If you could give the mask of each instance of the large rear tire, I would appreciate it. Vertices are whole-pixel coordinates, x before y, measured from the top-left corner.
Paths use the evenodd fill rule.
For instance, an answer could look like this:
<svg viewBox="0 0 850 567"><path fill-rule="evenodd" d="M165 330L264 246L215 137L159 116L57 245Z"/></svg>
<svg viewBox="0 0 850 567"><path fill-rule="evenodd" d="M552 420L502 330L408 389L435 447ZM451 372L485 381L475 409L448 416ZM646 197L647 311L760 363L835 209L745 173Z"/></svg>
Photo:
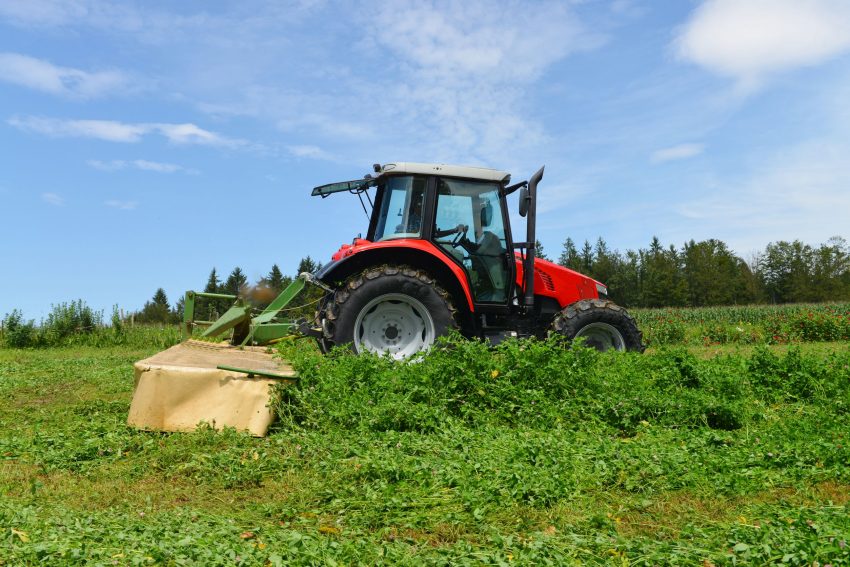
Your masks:
<svg viewBox="0 0 850 567"><path fill-rule="evenodd" d="M642 335L633 317L623 308L608 300L594 299L590 300L581 300L568 306L555 316L552 325L553 331L569 339L584 338L586 345L601 351L610 350L643 352L645 348L642 342Z"/></svg>
<svg viewBox="0 0 850 567"><path fill-rule="evenodd" d="M435 280L422 271L405 266L381 266L369 269L352 277L330 297L323 311L323 343L327 346L350 344L353 351L359 354L367 351L387 354L396 359L408 358L428 349L436 339L456 327L456 312L449 295Z"/></svg>

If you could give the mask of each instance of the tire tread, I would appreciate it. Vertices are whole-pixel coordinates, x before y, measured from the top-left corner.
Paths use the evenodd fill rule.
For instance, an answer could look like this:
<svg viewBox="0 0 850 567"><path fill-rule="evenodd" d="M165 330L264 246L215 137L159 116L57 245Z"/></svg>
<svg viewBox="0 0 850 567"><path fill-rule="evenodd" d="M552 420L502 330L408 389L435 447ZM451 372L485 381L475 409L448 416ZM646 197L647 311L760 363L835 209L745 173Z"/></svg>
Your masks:
<svg viewBox="0 0 850 567"><path fill-rule="evenodd" d="M406 280L402 285L402 290L414 290L418 284L431 288L441 299L445 304L450 316L450 327L459 328L459 314L449 293L438 284L427 272L404 265L382 265L368 268L350 277L334 292L327 295L323 306L318 314L319 321L323 318L327 320L327 324L323 325L323 339L320 343L325 352L339 343L339 337L340 333L336 326L341 314L351 300L364 285L381 277L402 278ZM407 294L416 297L412 292Z"/></svg>
<svg viewBox="0 0 850 567"><path fill-rule="evenodd" d="M642 334L634 318L622 307L609 300L599 299L584 299L569 305L556 315L552 323L552 330L570 339L574 337L584 325L593 322L602 322L610 324L619 330L625 342L626 350L644 352L646 347L643 343Z"/></svg>

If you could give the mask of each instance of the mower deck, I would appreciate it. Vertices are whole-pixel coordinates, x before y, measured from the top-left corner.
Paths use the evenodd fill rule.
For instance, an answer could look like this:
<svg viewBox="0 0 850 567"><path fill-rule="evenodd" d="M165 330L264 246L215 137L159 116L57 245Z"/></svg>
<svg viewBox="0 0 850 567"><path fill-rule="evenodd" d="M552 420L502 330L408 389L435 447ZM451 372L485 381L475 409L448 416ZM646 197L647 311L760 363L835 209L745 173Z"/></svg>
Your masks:
<svg viewBox="0 0 850 567"><path fill-rule="evenodd" d="M141 429L168 431L193 431L203 422L217 429L229 427L247 431L256 436L264 436L273 419L273 414L268 406L271 384L297 382L296 374L287 363L273 357L265 347L250 347L238 348L225 344L189 340L135 363L135 388L128 418L128 425Z"/></svg>

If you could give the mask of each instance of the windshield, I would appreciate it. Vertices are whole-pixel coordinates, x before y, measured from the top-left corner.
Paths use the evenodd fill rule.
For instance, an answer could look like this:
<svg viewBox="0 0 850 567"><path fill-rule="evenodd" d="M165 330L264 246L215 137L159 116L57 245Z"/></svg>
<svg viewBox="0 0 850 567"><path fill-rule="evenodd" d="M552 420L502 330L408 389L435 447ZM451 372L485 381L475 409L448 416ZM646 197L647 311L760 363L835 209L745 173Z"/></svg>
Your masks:
<svg viewBox="0 0 850 567"><path fill-rule="evenodd" d="M417 176L393 176L388 178L382 188L381 204L375 228L374 241L379 241L397 238L417 238L421 236L422 213L426 178Z"/></svg>

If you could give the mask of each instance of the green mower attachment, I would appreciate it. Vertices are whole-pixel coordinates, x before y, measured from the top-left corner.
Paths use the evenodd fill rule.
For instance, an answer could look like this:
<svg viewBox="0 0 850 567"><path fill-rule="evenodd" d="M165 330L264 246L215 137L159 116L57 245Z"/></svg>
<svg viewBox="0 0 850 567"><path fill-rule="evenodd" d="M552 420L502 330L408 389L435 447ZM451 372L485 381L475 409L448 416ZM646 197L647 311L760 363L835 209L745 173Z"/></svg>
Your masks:
<svg viewBox="0 0 850 567"><path fill-rule="evenodd" d="M190 338L196 326L207 327L201 336L205 338L219 337L232 330L233 332L231 342L234 346L257 345L266 345L277 341L290 334L298 328L298 324L292 321L282 321L278 319L280 312L304 289L306 281L313 281L311 274L304 273L297 278L278 295L264 310L255 314L256 310L243 299L233 295L190 291L186 291L183 324L184 339ZM215 321L195 320L196 299L200 297L214 299L228 299L236 302Z"/></svg>

